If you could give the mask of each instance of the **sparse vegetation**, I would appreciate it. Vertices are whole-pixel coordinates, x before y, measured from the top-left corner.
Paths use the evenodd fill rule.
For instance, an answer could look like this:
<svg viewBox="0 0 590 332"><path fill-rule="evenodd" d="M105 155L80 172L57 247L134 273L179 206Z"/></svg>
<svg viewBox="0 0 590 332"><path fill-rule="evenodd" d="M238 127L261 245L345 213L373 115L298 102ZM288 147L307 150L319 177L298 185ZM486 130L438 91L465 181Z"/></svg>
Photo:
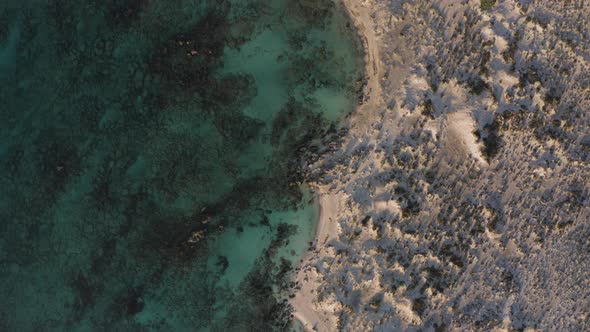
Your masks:
<svg viewBox="0 0 590 332"><path fill-rule="evenodd" d="M372 119L353 118L350 138L345 138L339 156L325 158L332 192L352 192L339 206L341 234L333 243L337 253L346 251L346 256L338 256L338 264L320 271L320 282L330 295L321 309L350 306L354 311L342 310L340 330L400 330L407 326L418 329L440 331L468 326L477 330L490 330L502 325L503 309L498 300L517 293L510 315L521 320L508 327L515 330L536 324L551 328L570 317L568 310L588 309L587 292L578 289L572 296L571 285L587 280L588 268L582 264L571 264L572 259L584 259L580 243L587 247L590 230L581 218L589 201L587 162L590 155L590 140L586 76L579 68L579 52L571 52L564 38L571 36L578 47L589 44L587 27L580 22L580 8L553 1L512 1L505 4L523 11L518 14L504 8L504 1L432 1L431 11L424 10L424 2L408 3L405 13L390 12L397 22L420 22L420 29L404 31L404 44L418 50L408 56L400 55L412 76L401 84L389 84L392 76L384 77L380 93L386 96L378 107L380 116ZM539 303L562 311L536 317L523 324L537 310L524 303ZM540 34L541 25L531 29L524 19L526 12L545 22L557 22ZM397 33L382 34L387 49L393 52ZM537 272L559 275L559 282L548 283L536 277ZM386 56L382 60L386 71L403 64ZM333 258L333 252L321 251L319 263ZM583 319L566 323L574 329L585 326ZM570 302L554 301L558 297L567 297ZM361 236L347 237L361 229Z"/></svg>

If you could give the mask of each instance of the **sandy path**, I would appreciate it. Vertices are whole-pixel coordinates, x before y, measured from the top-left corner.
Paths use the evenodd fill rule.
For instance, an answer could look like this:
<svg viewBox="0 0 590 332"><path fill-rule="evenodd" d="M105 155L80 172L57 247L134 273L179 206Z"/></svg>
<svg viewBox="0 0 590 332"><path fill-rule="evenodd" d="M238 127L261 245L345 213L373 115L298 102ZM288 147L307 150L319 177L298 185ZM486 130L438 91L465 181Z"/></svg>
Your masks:
<svg viewBox="0 0 590 332"><path fill-rule="evenodd" d="M356 28L362 41L365 54L365 75L367 80L364 92L365 100L354 112L352 122L358 125L371 120L371 115L375 113L374 111L382 101L381 94L381 86L379 80L384 76L384 71L380 56L379 41L372 16L374 9L371 3L366 1L352 0L341 0L344 7Z"/></svg>

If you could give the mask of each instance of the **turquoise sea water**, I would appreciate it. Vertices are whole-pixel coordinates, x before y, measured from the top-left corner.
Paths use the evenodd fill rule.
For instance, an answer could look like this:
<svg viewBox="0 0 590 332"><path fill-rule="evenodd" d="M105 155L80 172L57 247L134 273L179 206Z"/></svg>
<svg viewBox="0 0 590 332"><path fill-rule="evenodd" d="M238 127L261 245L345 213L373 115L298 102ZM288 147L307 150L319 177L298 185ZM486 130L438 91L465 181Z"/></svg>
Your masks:
<svg viewBox="0 0 590 332"><path fill-rule="evenodd" d="M0 2L0 321L1 331L255 331L288 330L291 323L290 309L285 299L290 295L289 274L312 238L318 209L313 195L301 182L301 152L311 143L334 133L334 125L355 106L358 94L361 63L353 33L339 7L331 0L79 0L5 0Z"/></svg>

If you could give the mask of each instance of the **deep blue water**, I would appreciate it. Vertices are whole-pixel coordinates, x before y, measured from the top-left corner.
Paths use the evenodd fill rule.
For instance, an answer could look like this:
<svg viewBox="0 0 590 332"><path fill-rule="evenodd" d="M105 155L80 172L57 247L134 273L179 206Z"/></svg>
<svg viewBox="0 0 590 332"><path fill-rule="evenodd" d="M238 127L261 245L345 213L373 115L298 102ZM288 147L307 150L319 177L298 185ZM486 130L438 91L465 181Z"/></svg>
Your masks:
<svg viewBox="0 0 590 332"><path fill-rule="evenodd" d="M317 208L313 194L305 187L301 165L309 146L335 136L338 123L356 104L362 67L355 35L338 5L330 0L80 0L0 1L0 303L0 331L119 331L152 330L255 331L288 330L291 323L288 299L290 273L313 236Z"/></svg>

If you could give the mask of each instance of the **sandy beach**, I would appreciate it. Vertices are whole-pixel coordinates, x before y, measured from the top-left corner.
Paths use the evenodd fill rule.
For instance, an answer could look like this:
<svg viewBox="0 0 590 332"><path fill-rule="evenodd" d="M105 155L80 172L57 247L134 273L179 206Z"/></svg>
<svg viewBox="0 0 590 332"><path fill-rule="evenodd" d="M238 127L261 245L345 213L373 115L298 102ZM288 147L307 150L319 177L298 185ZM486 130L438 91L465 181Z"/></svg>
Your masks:
<svg viewBox="0 0 590 332"><path fill-rule="evenodd" d="M301 288L290 302L294 309L294 316L307 331L336 331L336 318L334 314L334 308L317 306L315 302L316 297L315 290L320 284L319 276L314 265L319 258L331 254L332 249L326 246L330 240L335 238L339 235L338 214L341 198L339 194L330 193L327 187L315 186L319 200L319 214L314 243L314 249L307 252L302 259L302 263L295 277L295 281ZM373 26L373 22L370 18L370 8L362 2L351 0L342 0L341 3L358 32L364 51L365 73L366 85L364 89L364 100L352 114L353 118L356 113L366 115L371 113L370 109L375 107L379 100L381 91L378 79L382 74L382 66L380 62L377 39Z"/></svg>
<svg viewBox="0 0 590 332"><path fill-rule="evenodd" d="M303 257L301 266L296 275L295 280L301 288L291 302L294 308L294 317L308 330L328 331L333 330L332 317L325 312L317 311L313 302L315 298L314 288L318 286L318 276L312 264L319 256L326 254L327 249L326 244L338 234L337 216L339 197L336 195L318 193L320 209L315 239L313 245L314 249L307 252Z"/></svg>

